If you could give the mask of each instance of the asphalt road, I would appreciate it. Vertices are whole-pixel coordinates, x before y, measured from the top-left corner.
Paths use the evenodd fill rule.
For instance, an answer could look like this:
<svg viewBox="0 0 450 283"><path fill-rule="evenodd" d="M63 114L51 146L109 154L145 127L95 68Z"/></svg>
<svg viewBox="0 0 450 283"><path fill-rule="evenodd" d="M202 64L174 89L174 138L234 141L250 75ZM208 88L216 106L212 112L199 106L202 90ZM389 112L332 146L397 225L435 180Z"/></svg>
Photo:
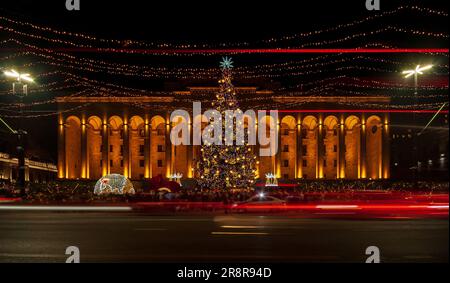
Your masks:
<svg viewBox="0 0 450 283"><path fill-rule="evenodd" d="M190 216L184 215L160 216L121 212L107 213L39 212L16 212L2 211L0 215L0 262L64 262L66 258L65 249L69 246L77 246L80 250L81 262L364 262L366 258L365 249L369 246L377 246L380 250L382 262L448 262L449 238L449 219L381 219L375 220L339 219L307 219L291 215L262 216L250 215L200 215Z"/></svg>

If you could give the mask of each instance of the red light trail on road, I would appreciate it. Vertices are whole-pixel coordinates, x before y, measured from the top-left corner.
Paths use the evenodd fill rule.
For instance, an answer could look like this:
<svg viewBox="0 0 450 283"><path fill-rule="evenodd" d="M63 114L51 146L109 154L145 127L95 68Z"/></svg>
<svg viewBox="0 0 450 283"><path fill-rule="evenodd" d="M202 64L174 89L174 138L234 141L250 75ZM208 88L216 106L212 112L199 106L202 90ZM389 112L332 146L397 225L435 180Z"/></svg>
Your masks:
<svg viewBox="0 0 450 283"><path fill-rule="evenodd" d="M434 203L418 205L420 204L413 205L403 204L356 204L346 203L344 204L338 203L334 204L285 204L281 205L273 204L275 205L255 204L239 204L235 206L235 208L256 209L279 209L283 210L290 209L318 210L387 210L385 209L394 210L437 210L444 210L448 211L449 207L448 203L438 204L432 204Z"/></svg>
<svg viewBox="0 0 450 283"><path fill-rule="evenodd" d="M308 109L286 110L279 110L273 109L272 111L277 111L281 113L404 113L427 114L435 114L438 110L424 110L404 109L348 109L324 109L316 110ZM447 110L442 110L439 114L447 114L450 112ZM268 110L258 110L261 111L270 111Z"/></svg>

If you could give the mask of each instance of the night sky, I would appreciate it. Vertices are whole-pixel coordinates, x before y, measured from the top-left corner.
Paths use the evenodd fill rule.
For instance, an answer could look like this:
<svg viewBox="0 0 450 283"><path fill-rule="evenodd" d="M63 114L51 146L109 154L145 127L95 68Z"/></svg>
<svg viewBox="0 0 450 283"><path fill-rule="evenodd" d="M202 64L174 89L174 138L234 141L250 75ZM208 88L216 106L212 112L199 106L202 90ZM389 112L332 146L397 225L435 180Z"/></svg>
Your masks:
<svg viewBox="0 0 450 283"><path fill-rule="evenodd" d="M2 10L6 13L27 19L31 19L36 23L57 27L79 32L85 32L103 37L124 38L155 40L159 39L166 40L240 40L257 39L304 31L308 31L332 24L341 23L375 13L365 10L365 0L341 1L280 1L265 3L261 1L144 1L135 0L121 1L110 1L106 0L86 1L81 0L81 10L76 12L67 11L64 5L66 0L39 1L15 0L17 1L2 1ZM382 1L382 9L387 10L405 3L412 4L416 1L390 1ZM438 6L430 1L426 1L428 7Z"/></svg>
<svg viewBox="0 0 450 283"><path fill-rule="evenodd" d="M81 11L66 11L65 0L39 1L13 0L0 2L0 16L64 31L88 34L99 38L177 44L181 43L218 45L225 43L249 42L255 48L297 47L309 42L318 42L336 39L348 35L380 29L390 26L446 34L443 38L420 36L394 32L385 32L370 36L339 42L309 47L314 48L354 48L377 42L396 47L409 48L448 48L448 17L438 17L427 14L407 11L334 32L270 44L262 44L263 40L318 30L352 22L363 18L394 9L402 5L417 6L448 12L445 1L407 1L381 0L381 11L366 11L364 0L344 1L202 1L165 1L161 3L140 0L116 1L102 1L81 0ZM421 61L430 61L437 66L429 76L424 76L423 82L438 88L429 90L431 102L448 100L448 91L441 86L448 86L448 56L386 55L373 55L370 62L347 55L341 56L350 62L316 66L322 72L296 74L292 72L268 71L278 75L274 77L247 77L237 74L234 81L237 86L256 86L264 89L306 91L303 86L311 82L330 78L339 75L392 83L403 82L400 76L392 73L405 68L410 68ZM182 90L189 86L215 86L216 77L190 78L146 78L66 68L42 62L43 58L29 55L0 60L0 69L15 67L26 70L34 75L59 71L90 79L136 89L151 90ZM217 68L221 55L205 56L179 56L125 55L106 53L66 52L80 58L106 61L110 63L129 64L144 67L152 66L172 69L183 68ZM41 158L56 159L56 117L50 116L28 118L26 124L30 133L30 148ZM264 64L271 64L305 60L318 54L274 55L234 55L235 66L252 68ZM14 116L14 112L4 109L5 104L18 101L6 94L11 85L2 77L0 87L0 115L12 125L17 126L18 119L7 116ZM67 48L62 44L56 44L12 33L0 28L0 41L13 38L43 48ZM29 97L27 103L49 100L60 95L71 95L81 87L53 89L49 86L47 91L40 92ZM386 89L374 88L334 89L319 95L333 95L339 91L345 94L358 91L374 95L386 94ZM39 86L47 85L64 86L65 74L38 77L37 82ZM23 46L9 43L0 47L0 59L24 51ZM26 115L38 115L40 111L55 111L55 103L49 103L41 106L28 108ZM12 27L25 33L45 35L45 31L37 34L32 28L17 27L0 19L0 27ZM3 125L0 129L0 151L11 144ZM381 63L385 59L401 63L401 65ZM352 68L336 69L351 66L364 66L364 70ZM309 67L296 66L301 72ZM121 46L125 48L139 48L135 46ZM77 41L69 37L62 38Z"/></svg>

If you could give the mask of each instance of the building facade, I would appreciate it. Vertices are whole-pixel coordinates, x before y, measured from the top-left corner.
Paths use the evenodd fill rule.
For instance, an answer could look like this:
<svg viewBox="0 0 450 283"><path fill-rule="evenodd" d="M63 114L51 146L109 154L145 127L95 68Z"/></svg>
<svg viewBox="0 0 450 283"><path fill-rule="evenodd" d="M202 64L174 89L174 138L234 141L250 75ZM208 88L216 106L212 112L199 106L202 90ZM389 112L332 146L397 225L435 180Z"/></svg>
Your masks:
<svg viewBox="0 0 450 283"><path fill-rule="evenodd" d="M55 180L57 176L57 165L50 163L37 161L26 158L25 163L26 168L25 171L25 181L33 183L46 183ZM13 182L17 179L18 173L18 159L14 157L7 153L0 152L0 181L4 181Z"/></svg>
<svg viewBox="0 0 450 283"><path fill-rule="evenodd" d="M131 97L58 97L57 101L60 112L58 119L58 179L97 179L106 174L119 173L133 180L145 179L160 175L167 177L175 173L182 173L184 178L196 178L196 166L200 153L200 145L185 145L173 146L170 141L171 128L183 120L170 121L171 110L178 108L192 110L192 101L201 101L209 108L211 95L216 92L218 88L192 88L186 91ZM308 97L283 94L276 94L270 91L259 91L255 88L236 88L237 94L243 97L257 97L267 105L274 105L279 112L277 122L269 116L258 122L275 126L278 130L278 150L275 155L267 157L258 156L258 145L252 147L258 157L257 170L258 177L263 180L266 173L274 173L278 178L287 180L300 179L386 179L390 177L390 128L389 114L378 111L363 111L343 109L340 102L344 100L349 103L374 102L388 105L390 101L388 97ZM253 109L252 102L247 103L244 98L241 109ZM191 117L191 121L200 120L205 127L207 122L203 116ZM301 105L301 109L287 107L294 104ZM189 123L189 131L192 139L192 123Z"/></svg>

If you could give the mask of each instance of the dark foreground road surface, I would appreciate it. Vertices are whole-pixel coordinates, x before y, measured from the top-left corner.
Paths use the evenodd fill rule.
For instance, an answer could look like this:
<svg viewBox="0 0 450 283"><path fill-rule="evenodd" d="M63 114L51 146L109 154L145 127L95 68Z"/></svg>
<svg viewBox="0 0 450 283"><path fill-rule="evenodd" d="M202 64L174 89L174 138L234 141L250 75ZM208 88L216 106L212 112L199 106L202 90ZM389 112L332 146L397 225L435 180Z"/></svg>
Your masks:
<svg viewBox="0 0 450 283"><path fill-rule="evenodd" d="M0 262L64 262L66 258L65 249L69 246L77 246L80 250L82 262L215 262L364 262L366 258L365 249L369 246L376 246L381 250L381 262L448 262L449 239L448 220L430 219L390 219L366 220L344 219L307 219L291 215L264 216L248 215L154 216L125 212L101 213L47 212L10 212L2 211L0 215Z"/></svg>

